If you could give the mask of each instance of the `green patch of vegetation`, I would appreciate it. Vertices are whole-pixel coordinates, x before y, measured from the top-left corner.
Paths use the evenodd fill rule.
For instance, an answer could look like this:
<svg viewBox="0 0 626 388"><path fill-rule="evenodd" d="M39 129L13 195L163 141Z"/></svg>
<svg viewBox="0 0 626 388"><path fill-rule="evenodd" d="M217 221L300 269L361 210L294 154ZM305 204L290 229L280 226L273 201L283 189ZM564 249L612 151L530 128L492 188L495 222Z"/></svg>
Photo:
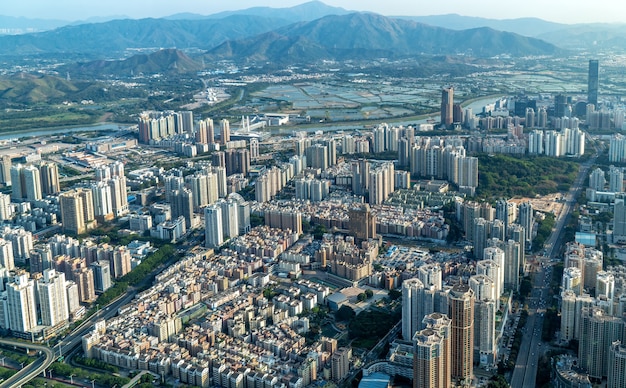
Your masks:
<svg viewBox="0 0 626 388"><path fill-rule="evenodd" d="M70 366L70 365L58 362L54 362L49 368L52 372L54 376L63 376L69 378L70 375L77 379L79 378L97 381L100 385L113 387L112 386L116 385L120 387L128 383L130 379L125 377L117 376L110 373L98 373L87 371L83 369Z"/></svg>
<svg viewBox="0 0 626 388"><path fill-rule="evenodd" d="M369 310L362 312L353 319L349 324L349 334L350 338L354 339L353 345L357 347L363 347L369 349L373 348L379 339L383 338L401 319L401 314L397 312L391 314L378 311Z"/></svg>
<svg viewBox="0 0 626 388"><path fill-rule="evenodd" d="M335 317L337 321L348 321L352 320L355 316L356 314L352 308L346 305L342 305L335 313Z"/></svg>
<svg viewBox="0 0 626 388"><path fill-rule="evenodd" d="M537 234L532 243L532 251L536 253L543 249L543 245L550 235L555 225L555 217L552 213L547 213L544 219L540 222L537 230Z"/></svg>
<svg viewBox="0 0 626 388"><path fill-rule="evenodd" d="M109 372L114 373L119 373L119 368L113 365L96 359L90 358L80 357L78 356L73 358L74 362L80 365L86 366L90 368L99 369Z"/></svg>
<svg viewBox="0 0 626 388"><path fill-rule="evenodd" d="M560 329L561 319L555 307L549 307L546 312L544 318L542 330L542 340L546 342L552 341L552 339L556 337L556 332Z"/></svg>
<svg viewBox="0 0 626 388"><path fill-rule="evenodd" d="M479 185L477 189L477 196L483 198L511 197L518 196L533 197L537 195L544 195L568 190L575 179L578 171L578 166L576 162L541 156L525 157L521 158L500 154L493 155L479 154Z"/></svg>

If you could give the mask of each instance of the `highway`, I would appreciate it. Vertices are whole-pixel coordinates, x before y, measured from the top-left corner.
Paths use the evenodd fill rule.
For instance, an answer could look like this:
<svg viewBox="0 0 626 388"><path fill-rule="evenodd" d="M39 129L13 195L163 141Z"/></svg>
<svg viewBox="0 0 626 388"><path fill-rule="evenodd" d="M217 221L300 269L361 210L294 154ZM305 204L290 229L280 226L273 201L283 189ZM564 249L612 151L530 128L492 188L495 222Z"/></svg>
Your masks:
<svg viewBox="0 0 626 388"><path fill-rule="evenodd" d="M582 191L583 185L591 167L602 149L603 143L593 157L580 165L578 174L570 189L564 196L564 205L562 210L556 218L555 226L545 245L545 256L539 256L538 260L541 265L533 277L533 287L528 302L528 317L525 327L520 348L511 380L511 386L515 388L522 387L535 387L538 361L544 347L540 346L543 327L543 316L550 301L548 301L551 272L550 261L557 258L560 254L560 249L563 242L563 231Z"/></svg>
<svg viewBox="0 0 626 388"><path fill-rule="evenodd" d="M55 359L53 351L47 347L34 344L6 339L0 339L0 344L19 347L21 348L39 351L41 356L33 362L0 384L0 388L11 388L20 387L39 375L42 375L45 370L50 366Z"/></svg>

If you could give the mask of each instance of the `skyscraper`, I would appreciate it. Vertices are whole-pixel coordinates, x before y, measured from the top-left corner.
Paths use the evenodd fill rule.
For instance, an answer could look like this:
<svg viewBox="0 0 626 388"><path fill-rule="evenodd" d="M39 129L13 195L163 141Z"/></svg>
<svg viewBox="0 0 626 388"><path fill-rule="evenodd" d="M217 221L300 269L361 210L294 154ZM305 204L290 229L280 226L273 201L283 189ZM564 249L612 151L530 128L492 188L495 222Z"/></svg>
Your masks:
<svg viewBox="0 0 626 388"><path fill-rule="evenodd" d="M626 195L621 193L616 195L614 206L614 213L613 238L613 242L616 243L623 241L626 241L626 205L625 201Z"/></svg>
<svg viewBox="0 0 626 388"><path fill-rule="evenodd" d="M212 248L217 247L223 244L224 240L223 234L222 217L222 211L220 206L212 205L205 208L205 243L206 247Z"/></svg>
<svg viewBox="0 0 626 388"><path fill-rule="evenodd" d="M111 278L110 263L106 260L102 260L94 262L90 265L93 270L94 276L94 287L96 292L102 293L111 287Z"/></svg>
<svg viewBox="0 0 626 388"><path fill-rule="evenodd" d="M34 201L42 199L42 193L41 178L39 170L35 167L31 165L24 168L22 172L24 176L25 194L25 198L29 201Z"/></svg>
<svg viewBox="0 0 626 388"><path fill-rule="evenodd" d="M413 356L413 388L446 388L451 387L451 363L450 359L451 355L450 343L451 327L451 321L446 315L438 313L432 313L424 318L423 322L426 328L420 331L416 332L413 338L414 349Z"/></svg>
<svg viewBox="0 0 626 388"><path fill-rule="evenodd" d="M599 77L599 64L598 60L589 60L588 79L588 103L597 106L598 102Z"/></svg>
<svg viewBox="0 0 626 388"><path fill-rule="evenodd" d="M623 181L624 177L622 169L614 166L611 166L609 170L609 192L619 193L624 191Z"/></svg>
<svg viewBox="0 0 626 388"><path fill-rule="evenodd" d="M230 140L230 125L228 120L222 118L221 123L221 143L222 145L226 145Z"/></svg>
<svg viewBox="0 0 626 388"><path fill-rule="evenodd" d="M40 171L42 194L44 195L57 194L60 190L60 186L59 179L58 168L56 164L52 162L43 162L38 166Z"/></svg>
<svg viewBox="0 0 626 388"><path fill-rule="evenodd" d="M617 340L612 343L609 350L608 360L607 383L607 388L621 388L625 386L626 382L626 347L623 346L621 341Z"/></svg>
<svg viewBox="0 0 626 388"><path fill-rule="evenodd" d="M449 296L449 316L451 320L451 377L459 386L470 387L473 376L474 332L474 307L475 299L474 294L467 284L460 283L455 285L450 291Z"/></svg>
<svg viewBox="0 0 626 388"><path fill-rule="evenodd" d="M41 321L43 325L54 326L69 319L69 313L67 305L67 294L65 282L65 274L62 272L57 272L53 269L47 269L43 271L43 277L37 281L37 293L40 307L41 317Z"/></svg>
<svg viewBox="0 0 626 388"><path fill-rule="evenodd" d="M454 91L452 86L447 88L443 88L442 92L441 111L441 124L447 128L453 123L453 115L454 95Z"/></svg>
<svg viewBox="0 0 626 388"><path fill-rule="evenodd" d="M369 204L359 204L348 209L349 221L349 226L350 234L360 241L366 240L376 237L376 216L371 211Z"/></svg>
<svg viewBox="0 0 626 388"><path fill-rule="evenodd" d="M175 219L182 215L185 219L185 225L188 230L192 227L193 221L193 195L192 191L186 188L182 188L181 190L175 190L171 196L171 202L172 218Z"/></svg>
<svg viewBox="0 0 626 388"><path fill-rule="evenodd" d="M12 282L8 283L6 287L7 291L7 303L9 315L9 326L11 330L24 333L30 330L37 325L35 289L33 280L29 279L27 273L22 273L15 276Z"/></svg>
<svg viewBox="0 0 626 388"><path fill-rule="evenodd" d="M76 234L80 234L85 232L89 229L95 227L95 218L93 202L93 198L91 190L84 188L80 188L63 193L59 196L59 200L61 213L61 218L64 231Z"/></svg>
<svg viewBox="0 0 626 388"><path fill-rule="evenodd" d="M412 339L416 332L423 328L422 321L425 315L429 314L434 312L434 293L427 293L423 283L416 278L405 280L402 284L402 334L403 338L407 340Z"/></svg>

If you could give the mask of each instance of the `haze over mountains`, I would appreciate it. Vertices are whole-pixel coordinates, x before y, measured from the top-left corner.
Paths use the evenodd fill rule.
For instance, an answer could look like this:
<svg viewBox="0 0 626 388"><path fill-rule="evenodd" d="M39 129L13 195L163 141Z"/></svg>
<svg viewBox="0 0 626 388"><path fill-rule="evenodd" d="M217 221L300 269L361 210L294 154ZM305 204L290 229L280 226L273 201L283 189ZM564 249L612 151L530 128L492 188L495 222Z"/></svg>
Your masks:
<svg viewBox="0 0 626 388"><path fill-rule="evenodd" d="M205 16L194 14L178 14L158 19L124 19L65 26L48 31L28 34L0 36L0 56L57 55L78 55L89 60L126 57L135 50L152 52L165 48L189 51L193 65L185 59L171 60L172 54L160 56L165 60L162 66L144 66L147 71L172 71L172 63L177 63L177 69L195 70L202 54L209 60L222 59L246 62L259 60L285 64L326 59L335 60L355 59L400 58L421 55L461 54L477 57L489 57L501 54L516 56L561 54L563 48L603 48L626 49L626 27L614 25L580 25L576 27L534 19L497 20L450 15L414 17L390 17L369 13L355 13L317 1L313 1L289 8L258 7ZM72 69L81 73L91 68L96 74L112 71L127 71L128 67L146 60L145 56L121 64L105 63L83 63ZM52 28L62 21L49 21L48 28ZM0 18L0 30L4 19Z"/></svg>

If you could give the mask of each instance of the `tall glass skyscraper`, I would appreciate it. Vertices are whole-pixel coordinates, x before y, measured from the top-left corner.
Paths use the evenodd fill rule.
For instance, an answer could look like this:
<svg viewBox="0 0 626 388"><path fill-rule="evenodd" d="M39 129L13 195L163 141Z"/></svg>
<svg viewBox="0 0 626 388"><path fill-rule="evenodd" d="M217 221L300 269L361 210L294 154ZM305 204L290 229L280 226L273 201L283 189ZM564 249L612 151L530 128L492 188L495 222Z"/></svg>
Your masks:
<svg viewBox="0 0 626 388"><path fill-rule="evenodd" d="M598 60L589 60L588 79L588 103L597 106L598 100L599 78L599 65Z"/></svg>

